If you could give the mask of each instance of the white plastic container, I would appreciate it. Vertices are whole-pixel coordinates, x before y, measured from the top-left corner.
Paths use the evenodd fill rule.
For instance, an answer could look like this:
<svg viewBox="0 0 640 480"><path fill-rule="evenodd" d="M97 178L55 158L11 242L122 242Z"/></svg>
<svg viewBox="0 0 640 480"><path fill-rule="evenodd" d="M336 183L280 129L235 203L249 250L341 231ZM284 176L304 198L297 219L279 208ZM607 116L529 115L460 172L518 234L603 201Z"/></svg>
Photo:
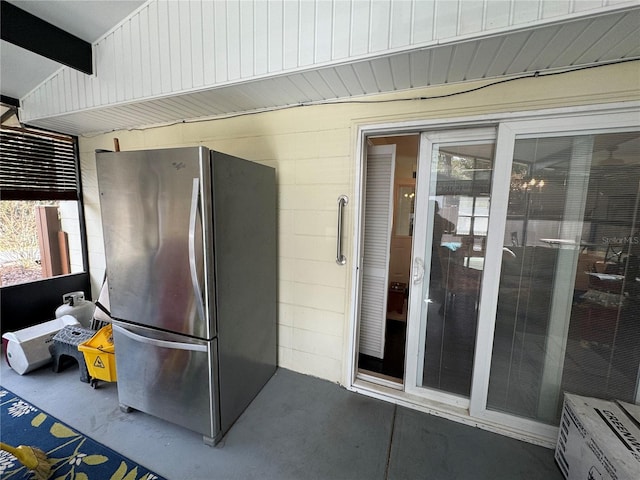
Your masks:
<svg viewBox="0 0 640 480"><path fill-rule="evenodd" d="M6 356L10 367L21 375L45 365L50 362L52 358L48 348L54 336L59 331L67 325L78 325L79 323L77 319L70 315L66 315L55 319L14 332L3 333L2 337L7 341L6 348Z"/></svg>
<svg viewBox="0 0 640 480"><path fill-rule="evenodd" d="M89 328L94 314L95 306L92 302L85 300L83 291L78 291L63 294L63 304L57 308L55 314L56 318L59 318L65 315L70 315L77 319L83 328Z"/></svg>

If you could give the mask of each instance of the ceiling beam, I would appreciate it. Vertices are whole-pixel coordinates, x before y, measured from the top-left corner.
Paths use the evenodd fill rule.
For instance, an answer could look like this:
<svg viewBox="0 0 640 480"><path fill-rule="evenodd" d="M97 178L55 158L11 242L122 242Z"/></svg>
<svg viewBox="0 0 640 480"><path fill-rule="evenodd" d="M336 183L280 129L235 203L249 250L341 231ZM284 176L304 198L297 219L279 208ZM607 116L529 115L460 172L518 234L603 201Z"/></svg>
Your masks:
<svg viewBox="0 0 640 480"><path fill-rule="evenodd" d="M17 109L14 107L9 107L0 117L0 124L4 124L8 119L15 115L17 116Z"/></svg>
<svg viewBox="0 0 640 480"><path fill-rule="evenodd" d="M1 39L20 47L87 74L93 74L92 49L91 44L37 17L4 0L1 1L0 19L0 33Z"/></svg>
<svg viewBox="0 0 640 480"><path fill-rule="evenodd" d="M11 97L3 95L0 95L0 103L10 106L18 108L20 107L20 102L18 99Z"/></svg>

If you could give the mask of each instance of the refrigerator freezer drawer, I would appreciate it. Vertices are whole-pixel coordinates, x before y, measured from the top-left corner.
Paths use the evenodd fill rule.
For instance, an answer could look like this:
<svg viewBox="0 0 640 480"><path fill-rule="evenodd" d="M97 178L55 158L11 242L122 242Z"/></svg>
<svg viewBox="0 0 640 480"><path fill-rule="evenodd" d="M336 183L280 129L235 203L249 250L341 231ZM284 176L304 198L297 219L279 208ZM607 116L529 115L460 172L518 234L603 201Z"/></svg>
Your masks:
<svg viewBox="0 0 640 480"><path fill-rule="evenodd" d="M212 439L216 438L219 427L216 385L217 365L217 339L205 341L126 324L119 323L113 325L113 333L116 355L116 366L118 374L118 392L120 404L158 417L200 433Z"/></svg>

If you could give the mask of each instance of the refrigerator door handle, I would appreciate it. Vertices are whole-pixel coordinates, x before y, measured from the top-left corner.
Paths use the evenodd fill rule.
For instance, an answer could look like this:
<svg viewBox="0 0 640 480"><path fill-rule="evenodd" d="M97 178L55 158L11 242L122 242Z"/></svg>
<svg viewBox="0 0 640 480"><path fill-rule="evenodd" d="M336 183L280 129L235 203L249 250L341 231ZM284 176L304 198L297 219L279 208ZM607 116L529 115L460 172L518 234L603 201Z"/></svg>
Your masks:
<svg viewBox="0 0 640 480"><path fill-rule="evenodd" d="M196 254L196 226L200 195L199 179L194 177L193 181L191 203L189 225L189 264L192 283L197 310L201 320L205 322L204 303L202 297L202 293L197 273Z"/></svg>
<svg viewBox="0 0 640 480"><path fill-rule="evenodd" d="M207 352L207 346L205 345L161 340L136 334L125 328L113 324L113 328L117 329L117 331L137 342L151 345L163 348L167 348L177 350L187 350L192 351Z"/></svg>

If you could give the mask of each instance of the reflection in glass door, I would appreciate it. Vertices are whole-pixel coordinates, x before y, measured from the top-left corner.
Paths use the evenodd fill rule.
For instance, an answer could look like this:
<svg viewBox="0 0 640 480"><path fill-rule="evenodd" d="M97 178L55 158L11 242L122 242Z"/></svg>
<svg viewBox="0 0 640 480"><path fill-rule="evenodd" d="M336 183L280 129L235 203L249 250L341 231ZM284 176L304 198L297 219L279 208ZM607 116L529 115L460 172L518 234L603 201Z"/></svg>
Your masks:
<svg viewBox="0 0 640 480"><path fill-rule="evenodd" d="M640 133L631 132L567 136L515 138L493 346L487 403L487 409L554 425L558 422L563 392L634 402L640 401L638 390L640 355L640 169L639 151Z"/></svg>
<svg viewBox="0 0 640 480"><path fill-rule="evenodd" d="M415 235L421 237L414 252L414 295L420 295L419 301L413 300L412 305L419 315L419 326L417 355L418 361L415 367L415 387L466 398L470 395L476 336L478 313L488 223L495 144L493 129L426 135L422 138L426 153L419 166L418 196L419 210L416 215ZM424 268L423 281L420 271Z"/></svg>

